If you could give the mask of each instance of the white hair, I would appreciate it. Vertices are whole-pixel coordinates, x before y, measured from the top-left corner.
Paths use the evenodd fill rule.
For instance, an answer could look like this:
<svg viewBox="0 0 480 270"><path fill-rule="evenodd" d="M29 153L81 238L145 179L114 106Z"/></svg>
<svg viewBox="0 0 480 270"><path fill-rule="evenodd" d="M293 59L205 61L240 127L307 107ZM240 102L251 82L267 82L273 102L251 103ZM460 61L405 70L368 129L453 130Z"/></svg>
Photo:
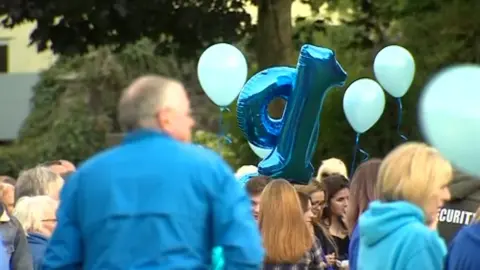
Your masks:
<svg viewBox="0 0 480 270"><path fill-rule="evenodd" d="M37 232L41 230L43 225L42 220L46 219L45 218L46 212L50 210L55 211L58 206L58 202L50 197L48 196L36 196L32 197L23 197L19 199L14 210L13 214L19 221L24 229L25 232Z"/></svg>
<svg viewBox="0 0 480 270"><path fill-rule="evenodd" d="M235 176L238 180L239 179L244 176L248 174L256 173L258 172L258 168L256 166L252 165L245 165L241 167L236 171Z"/></svg>
<svg viewBox="0 0 480 270"><path fill-rule="evenodd" d="M323 177L324 179L326 175L338 174L344 176L347 180L348 178L348 174L346 166L342 160L335 158L331 158L329 159L323 160L321 165L318 171L316 178L318 181L322 181Z"/></svg>
<svg viewBox="0 0 480 270"><path fill-rule="evenodd" d="M46 167L42 166L38 166L21 172L17 180L15 187L15 200L18 201L18 199L24 196L54 195L52 193L60 189L64 182L63 178Z"/></svg>

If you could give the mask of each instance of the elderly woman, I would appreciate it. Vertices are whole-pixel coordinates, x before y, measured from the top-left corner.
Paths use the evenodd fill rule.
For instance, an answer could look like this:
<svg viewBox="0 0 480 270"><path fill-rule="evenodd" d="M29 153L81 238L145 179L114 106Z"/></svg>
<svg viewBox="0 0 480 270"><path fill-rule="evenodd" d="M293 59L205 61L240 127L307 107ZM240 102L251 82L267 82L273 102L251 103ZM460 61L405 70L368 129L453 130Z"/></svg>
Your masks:
<svg viewBox="0 0 480 270"><path fill-rule="evenodd" d="M48 196L36 196L34 197L22 197L17 203L14 214L20 222L27 234L27 240L32 254L34 270L42 269L43 256L49 239L51 236L56 226L56 216L55 216L58 205L57 201Z"/></svg>
<svg viewBox="0 0 480 270"><path fill-rule="evenodd" d="M17 180L15 187L15 201L18 201L21 197L26 196L32 196L47 195L56 200L60 199L59 198L59 193L64 183L64 179L58 174L53 172L46 167L42 166L38 166L21 172Z"/></svg>
<svg viewBox="0 0 480 270"><path fill-rule="evenodd" d="M445 256L447 252L445 244L436 231L437 213L444 203L450 199L450 194L447 186L452 177L452 166L436 150L422 143L415 143L411 142L400 145L386 156L380 167L376 187L378 199L370 203L368 208L360 217L358 223L360 234L358 264L362 269L377 270L389 270L412 269L432 270L443 269Z"/></svg>

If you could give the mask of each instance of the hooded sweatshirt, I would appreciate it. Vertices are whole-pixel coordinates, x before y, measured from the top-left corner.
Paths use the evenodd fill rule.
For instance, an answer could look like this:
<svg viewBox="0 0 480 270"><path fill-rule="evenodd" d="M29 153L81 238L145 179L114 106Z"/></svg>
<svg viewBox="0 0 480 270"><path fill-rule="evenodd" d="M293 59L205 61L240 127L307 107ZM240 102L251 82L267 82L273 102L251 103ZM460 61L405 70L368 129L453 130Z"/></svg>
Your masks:
<svg viewBox="0 0 480 270"><path fill-rule="evenodd" d="M449 252L446 265L446 270L478 270L480 266L480 256L478 256L478 251L480 248L480 224L477 223L470 226L463 228L457 235L453 240L449 248Z"/></svg>
<svg viewBox="0 0 480 270"><path fill-rule="evenodd" d="M463 226L468 225L472 221L477 208L480 204L480 179L474 177L460 172L456 172L453 180L449 186L449 190L451 194L451 200L439 211L438 218L438 230L440 235L444 238L447 243L450 243L455 235Z"/></svg>
<svg viewBox="0 0 480 270"><path fill-rule="evenodd" d="M375 201L370 203L369 207L359 218L360 245L357 270L398 270L411 269L434 270L442 269L444 264L444 257L446 254L446 246L439 236L437 232L430 229L425 225L425 217L423 211L417 206L411 203L405 201L385 202Z"/></svg>
<svg viewBox="0 0 480 270"><path fill-rule="evenodd" d="M43 263L44 255L48 242L48 238L41 234L37 233L28 233L27 235L27 239L33 259L33 264L34 270L41 270L42 268Z"/></svg>

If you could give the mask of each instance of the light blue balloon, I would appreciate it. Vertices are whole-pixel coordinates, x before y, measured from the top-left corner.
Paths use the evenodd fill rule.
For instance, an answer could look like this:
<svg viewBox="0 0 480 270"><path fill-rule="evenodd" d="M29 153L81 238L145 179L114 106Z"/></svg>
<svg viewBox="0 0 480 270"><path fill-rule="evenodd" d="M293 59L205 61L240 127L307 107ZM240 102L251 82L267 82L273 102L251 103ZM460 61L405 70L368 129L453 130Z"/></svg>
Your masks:
<svg viewBox="0 0 480 270"><path fill-rule="evenodd" d="M348 121L354 130L358 133L363 133L371 128L380 118L383 113L385 106L385 95L380 85L375 81L367 78L363 78L356 81L351 84L346 91L343 100L343 106L344 112Z"/></svg>
<svg viewBox="0 0 480 270"><path fill-rule="evenodd" d="M414 58L408 50L400 46L393 45L383 48L377 55L374 61L374 73L377 80L389 94L396 98L403 97L407 92L413 81L415 73L415 65Z"/></svg>
<svg viewBox="0 0 480 270"><path fill-rule="evenodd" d="M230 44L220 43L209 47L204 51L199 60L197 68L198 77L202 88L207 95L217 106L224 107L228 106L236 99L247 79L248 68L246 59L240 50Z"/></svg>
<svg viewBox="0 0 480 270"><path fill-rule="evenodd" d="M449 160L460 169L473 175L480 176L480 168L479 164L480 156L480 66L471 64L450 67L442 71L431 80L425 88L420 99L419 112L419 122L423 133L429 143L440 151L445 158Z"/></svg>
<svg viewBox="0 0 480 270"><path fill-rule="evenodd" d="M274 149L263 148L257 147L252 144L250 142L248 143L250 147L255 154L262 159L266 158L272 151Z"/></svg>

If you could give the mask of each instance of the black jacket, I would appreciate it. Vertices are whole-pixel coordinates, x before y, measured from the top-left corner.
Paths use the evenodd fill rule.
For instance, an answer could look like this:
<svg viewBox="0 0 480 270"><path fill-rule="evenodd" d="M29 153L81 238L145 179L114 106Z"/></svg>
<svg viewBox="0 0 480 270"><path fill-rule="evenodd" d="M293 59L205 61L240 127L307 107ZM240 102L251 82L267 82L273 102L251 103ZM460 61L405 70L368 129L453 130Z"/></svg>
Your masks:
<svg viewBox="0 0 480 270"><path fill-rule="evenodd" d="M441 235L449 244L459 230L459 229L465 225L470 224L474 217L476 211L480 204L480 179L458 172L456 172L453 180L449 186L449 190L451 194L451 200L445 204L445 207L440 210L438 216L438 230Z"/></svg>
<svg viewBox="0 0 480 270"><path fill-rule="evenodd" d="M17 270L32 270L33 268L32 257L29 249L24 230L20 223L16 218L5 213L5 208L1 202L0 204L0 236L4 246L7 252L7 255L10 261L10 268Z"/></svg>

